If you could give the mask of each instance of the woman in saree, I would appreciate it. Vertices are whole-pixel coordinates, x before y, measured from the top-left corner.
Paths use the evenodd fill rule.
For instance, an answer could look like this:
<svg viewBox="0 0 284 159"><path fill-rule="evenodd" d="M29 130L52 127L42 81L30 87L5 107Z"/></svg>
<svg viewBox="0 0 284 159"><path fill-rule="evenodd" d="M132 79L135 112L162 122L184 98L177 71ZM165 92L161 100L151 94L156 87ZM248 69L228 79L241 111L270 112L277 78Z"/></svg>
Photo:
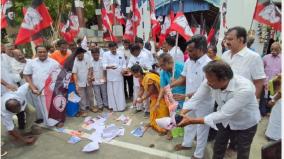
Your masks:
<svg viewBox="0 0 284 159"><path fill-rule="evenodd" d="M137 65L135 65L131 67L131 71L134 77L139 79L139 82L141 86L139 92L138 96L134 103L134 104L138 103L142 103L145 99L150 98L150 121L149 126L150 126L155 130L161 134L165 135L167 132L167 130L162 128L157 125L156 120L156 119L169 116L169 111L164 99L161 99L159 105L156 105L157 100L159 95L160 87L160 78L158 74L150 72L145 72L142 68L142 67L136 64Z"/></svg>

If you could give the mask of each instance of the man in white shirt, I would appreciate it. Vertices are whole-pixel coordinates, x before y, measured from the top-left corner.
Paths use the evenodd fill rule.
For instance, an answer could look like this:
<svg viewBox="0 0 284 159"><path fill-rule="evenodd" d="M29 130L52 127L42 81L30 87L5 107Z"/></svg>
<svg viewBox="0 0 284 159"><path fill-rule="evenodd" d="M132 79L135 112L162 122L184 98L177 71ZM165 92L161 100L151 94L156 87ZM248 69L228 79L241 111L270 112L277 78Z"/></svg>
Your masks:
<svg viewBox="0 0 284 159"><path fill-rule="evenodd" d="M117 50L117 44L113 42L110 42L108 46L110 51L106 52L105 53L103 59L103 66L105 70L106 68L107 74L107 88L108 100L109 108L113 109L113 111L124 111L126 106L124 91L123 74L125 73L126 65L124 54L118 51Z"/></svg>
<svg viewBox="0 0 284 159"><path fill-rule="evenodd" d="M207 42L205 36L199 35L195 35L188 43L187 49L189 53L190 59L186 61L183 72L181 73L181 77L171 83L171 88L186 83L186 95L176 95L173 97L177 100L181 100L185 98L191 98L205 78L205 76L202 70L205 65L212 60L206 55L207 49ZM196 148L194 154L191 158L203 158L208 136L209 130L209 126L205 125L190 125L185 128L183 143L176 145L175 149L178 150L188 149L192 147L192 144L195 137L197 134L197 143ZM213 111L214 102L210 96L207 96L205 100L202 101L202 109L200 109L189 112L189 115L195 117L201 117L205 116Z"/></svg>
<svg viewBox="0 0 284 159"><path fill-rule="evenodd" d="M230 134L236 134L237 150L237 159L249 159L250 147L257 129L257 124L260 120L260 114L257 101L255 94L255 88L252 82L241 76L234 75L232 69L227 63L220 61L213 61L206 65L203 69L205 73L207 81L204 81L190 100L185 104L183 109L181 112L184 114L190 111L201 109L204 105L200 102L205 101L208 96L212 96L216 101L218 105L217 111L203 117L193 117L184 115L182 121L177 125L182 126L192 124L204 124L216 129L218 129L213 151L213 159L223 159L227 147Z"/></svg>
<svg viewBox="0 0 284 159"><path fill-rule="evenodd" d="M234 73L244 77L251 81L252 81L255 86L256 90L255 94L258 100L259 98L260 100L261 91L262 93L263 86L266 76L264 71L264 67L263 62L259 54L246 47L247 37L247 33L244 27L233 27L228 30L226 34L226 44L229 50L223 53L221 57L222 60L228 63L231 67ZM233 134L230 140L230 149L228 150L236 150L235 145L236 139L235 141L234 136Z"/></svg>
<svg viewBox="0 0 284 159"><path fill-rule="evenodd" d="M79 101L80 108L80 112L75 116L79 117L80 116L84 117L88 116L86 111L88 107L94 113L98 112L98 110L94 105L94 94L92 86L93 71L92 60L92 56L89 56L83 48L79 47L76 51L76 57L74 63L72 72L74 79L75 84L77 93L78 93L81 98L80 103Z"/></svg>
<svg viewBox="0 0 284 159"><path fill-rule="evenodd" d="M11 63L12 67L12 73L15 74L16 78L16 81L18 85L20 84L21 86L24 82L25 83L24 79L22 79L22 74L25 66L30 59L26 59L21 50L20 49L17 49L13 50L13 52L15 60L14 59Z"/></svg>
<svg viewBox="0 0 284 159"><path fill-rule="evenodd" d="M262 89L266 76L264 71L264 67L263 62L259 54L246 47L246 43L247 33L244 27L233 27L228 30L226 36L226 43L229 50L223 53L221 58L230 65L234 73L242 76L253 82L256 88L256 95L257 99L259 99Z"/></svg>
<svg viewBox="0 0 284 159"><path fill-rule="evenodd" d="M130 100L133 96L133 76L131 75L124 75L124 90L126 98L130 98ZM130 58L133 55L131 55L129 47L130 47L130 41L128 40L123 40L123 47L122 45L119 49L118 47L118 51L123 53L125 57L126 61L126 66L128 65Z"/></svg>
<svg viewBox="0 0 284 159"><path fill-rule="evenodd" d="M36 141L36 137L34 136L25 136L18 131L15 127L13 120L13 116L24 112L26 119L21 119L25 121L19 121L19 119L18 118L19 125L19 129L25 129L29 131L31 128L32 130L34 126L32 125L35 120L35 110L31 105L27 104L26 96L28 92L29 86L27 83L19 87L17 91L13 92L8 92L2 96L1 103L1 120L6 129L7 129L8 133L18 141L22 142L26 144L32 144ZM20 127L20 123L24 123L23 127L21 128Z"/></svg>
<svg viewBox="0 0 284 159"><path fill-rule="evenodd" d="M185 63L184 62L184 55L180 48L177 46L175 46L176 40L177 39L173 36L168 36L166 39L166 44L167 50L169 50L168 52L173 58L175 62Z"/></svg>
<svg viewBox="0 0 284 159"><path fill-rule="evenodd" d="M13 59L13 55L14 45L12 44L6 44L5 47L5 53L3 52L1 52L1 94L2 96L5 92L12 91L16 91L17 89L17 76L13 73L12 66L12 61L15 61L14 57Z"/></svg>
<svg viewBox="0 0 284 159"><path fill-rule="evenodd" d="M149 62L150 64L151 62L151 66L155 63L154 56L151 52L152 51L150 51L145 48L144 47L144 42L142 38L136 37L135 40L135 44L138 44L140 46L141 50L141 52L144 52L147 56L148 54Z"/></svg>
<svg viewBox="0 0 284 159"><path fill-rule="evenodd" d="M147 70L151 70L152 68L152 63L149 61L151 60L145 52L141 51L141 47L137 44L134 44L130 46L130 51L132 55L131 56L129 60L129 62L127 68L130 69L133 65L137 64L141 66L143 68ZM134 92L133 99L134 102L137 99L140 88L139 80L138 79L134 77L133 80L134 85L133 88ZM142 105L140 104L136 104L136 110L137 112L142 110ZM148 109L147 110L149 104L148 102L144 102L145 113L146 113Z"/></svg>
<svg viewBox="0 0 284 159"><path fill-rule="evenodd" d="M91 50L91 51L93 59L92 58L93 74L93 80L92 78L93 87L98 108L99 108L102 112L104 107L105 108L109 109L108 104L107 93L106 74L106 70L103 69L102 58L100 55L100 50L99 48L95 48Z"/></svg>
<svg viewBox="0 0 284 159"><path fill-rule="evenodd" d="M31 61L27 63L25 67L23 72L24 78L29 84L31 89L32 101L32 105L36 107L37 117L38 121L39 121L43 120L44 124L48 126L54 126L60 122L54 119L50 118L49 117L49 111L46 105L45 97L43 93L42 94L45 84L46 80L51 73L53 71L57 70L60 66L58 62L48 57L47 49L43 46L40 45L36 47L37 58L32 59Z"/></svg>

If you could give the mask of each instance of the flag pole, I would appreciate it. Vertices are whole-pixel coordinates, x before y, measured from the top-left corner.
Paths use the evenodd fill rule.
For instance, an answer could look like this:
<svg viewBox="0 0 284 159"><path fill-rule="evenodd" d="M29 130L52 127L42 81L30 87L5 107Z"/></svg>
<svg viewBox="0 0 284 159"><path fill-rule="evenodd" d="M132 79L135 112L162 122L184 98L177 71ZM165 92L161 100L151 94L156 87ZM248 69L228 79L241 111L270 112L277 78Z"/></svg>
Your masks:
<svg viewBox="0 0 284 159"><path fill-rule="evenodd" d="M180 33L176 32L177 33L176 37L175 46L175 52L174 57L178 56L177 55L178 42L179 34ZM174 62L172 75L172 79L174 79L175 67L175 59ZM182 5L182 1L180 0L179 1L179 7L180 11L183 11Z"/></svg>
<svg viewBox="0 0 284 159"><path fill-rule="evenodd" d="M254 18L254 16L256 9L258 1L259 0L257 0L255 6L253 17L251 22L249 30L251 30L253 24Z"/></svg>

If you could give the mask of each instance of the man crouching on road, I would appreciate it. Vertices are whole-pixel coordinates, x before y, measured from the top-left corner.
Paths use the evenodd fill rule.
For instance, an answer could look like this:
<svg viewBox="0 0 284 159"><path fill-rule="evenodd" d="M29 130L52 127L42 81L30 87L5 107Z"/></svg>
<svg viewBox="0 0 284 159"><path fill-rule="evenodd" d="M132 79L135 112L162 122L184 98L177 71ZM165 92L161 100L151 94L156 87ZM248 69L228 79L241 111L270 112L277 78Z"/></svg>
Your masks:
<svg viewBox="0 0 284 159"><path fill-rule="evenodd" d="M31 105L27 104L26 95L28 91L29 87L28 83L27 83L19 87L17 91L13 92L9 92L5 93L2 97L1 104L1 116L3 125L5 126L8 131L8 134L16 139L17 141L22 142L28 145L34 144L37 139L34 135L38 135L40 133L40 129L34 125L32 125L35 120L35 110ZM23 114L26 118L26 121L23 121L18 120L19 126L19 130L15 127L13 119L13 115ZM25 118L20 119L24 120ZM24 132L28 132L29 133L24 133Z"/></svg>

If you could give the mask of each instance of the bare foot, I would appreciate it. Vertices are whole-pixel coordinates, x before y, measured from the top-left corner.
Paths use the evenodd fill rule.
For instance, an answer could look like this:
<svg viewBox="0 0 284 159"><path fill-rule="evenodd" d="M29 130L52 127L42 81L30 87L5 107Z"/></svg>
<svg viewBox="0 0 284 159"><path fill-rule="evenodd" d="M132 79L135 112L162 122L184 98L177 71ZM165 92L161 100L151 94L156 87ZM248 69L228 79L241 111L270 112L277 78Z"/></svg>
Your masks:
<svg viewBox="0 0 284 159"><path fill-rule="evenodd" d="M175 151L186 150L190 150L192 148L190 147L185 147L180 144L177 144L175 147Z"/></svg>

